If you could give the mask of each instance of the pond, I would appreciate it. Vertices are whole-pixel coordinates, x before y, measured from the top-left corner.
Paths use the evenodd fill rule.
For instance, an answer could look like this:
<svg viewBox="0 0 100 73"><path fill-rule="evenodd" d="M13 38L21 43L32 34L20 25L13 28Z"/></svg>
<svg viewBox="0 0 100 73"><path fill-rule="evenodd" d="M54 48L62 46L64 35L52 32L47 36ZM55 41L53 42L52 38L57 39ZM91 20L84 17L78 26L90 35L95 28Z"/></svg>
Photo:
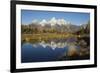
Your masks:
<svg viewBox="0 0 100 73"><path fill-rule="evenodd" d="M40 42L30 43L32 42L24 42L21 46L21 61L22 63L35 62L41 62L56 61L71 60L80 60L89 59L89 47L88 45L87 47L87 42L83 40L80 41L76 38L69 38L65 39L58 39L46 41L41 40ZM81 46L82 45L85 44L86 44L85 47L85 48ZM81 45L80 45L79 43L81 43Z"/></svg>

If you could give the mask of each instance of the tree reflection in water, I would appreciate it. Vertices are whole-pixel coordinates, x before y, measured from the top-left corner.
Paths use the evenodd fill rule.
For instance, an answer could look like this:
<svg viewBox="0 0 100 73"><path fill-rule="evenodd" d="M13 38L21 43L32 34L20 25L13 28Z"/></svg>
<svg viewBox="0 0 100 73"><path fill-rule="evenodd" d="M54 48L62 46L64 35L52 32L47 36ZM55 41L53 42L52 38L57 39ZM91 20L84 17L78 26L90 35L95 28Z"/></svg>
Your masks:
<svg viewBox="0 0 100 73"><path fill-rule="evenodd" d="M61 53L57 52L59 53L55 52L60 55L54 58L57 58L55 60L61 61L62 60L83 60L91 58L90 57L90 51L89 42L88 44L89 39L87 40L86 41L87 37L86 39L81 38L83 39L78 38L80 39L76 38L69 38L65 39L58 39L46 41L41 40L40 42L31 43L27 42L30 44L34 44L31 46L35 47L32 49L37 48L40 46L46 49L48 49L49 46L52 50L53 51L57 51L57 49L62 49L66 48L66 50L64 50L64 52L60 54ZM25 43L26 42L22 43L25 44Z"/></svg>

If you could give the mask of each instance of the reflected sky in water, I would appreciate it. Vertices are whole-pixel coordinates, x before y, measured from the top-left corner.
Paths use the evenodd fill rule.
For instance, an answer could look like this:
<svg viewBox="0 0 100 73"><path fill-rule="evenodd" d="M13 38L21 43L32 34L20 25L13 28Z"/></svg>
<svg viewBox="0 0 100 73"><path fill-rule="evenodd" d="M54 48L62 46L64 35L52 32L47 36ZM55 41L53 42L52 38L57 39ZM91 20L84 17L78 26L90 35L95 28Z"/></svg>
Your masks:
<svg viewBox="0 0 100 73"><path fill-rule="evenodd" d="M81 49L81 48L79 45L78 46L76 41L78 40L75 38L74 39L72 38L68 39L64 40L66 39L63 40L54 40L47 42L43 41L34 43L31 43L27 42L22 44L21 49L22 47L21 52L21 60L22 58L21 62L23 63L34 62L41 62L54 61L69 60L71 56L75 55L76 56L81 55L81 51L80 53ZM87 52L87 48L85 51ZM84 52L84 49L83 50Z"/></svg>

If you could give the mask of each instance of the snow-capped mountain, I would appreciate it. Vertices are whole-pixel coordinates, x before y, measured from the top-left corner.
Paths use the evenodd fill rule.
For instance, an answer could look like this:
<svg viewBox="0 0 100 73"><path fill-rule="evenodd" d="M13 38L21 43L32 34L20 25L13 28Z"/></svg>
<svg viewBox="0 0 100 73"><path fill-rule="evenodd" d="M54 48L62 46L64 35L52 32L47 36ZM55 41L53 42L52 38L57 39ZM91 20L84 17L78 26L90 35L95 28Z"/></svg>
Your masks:
<svg viewBox="0 0 100 73"><path fill-rule="evenodd" d="M40 20L42 21L33 20L31 24L30 23L30 27L36 28L41 29L39 28L44 29L51 29L51 28L56 30L59 31L72 32L74 32L80 29L80 26L77 26L70 23L72 22L67 21L64 19L57 19L54 17L51 18L51 19L47 21L46 19Z"/></svg>
<svg viewBox="0 0 100 73"><path fill-rule="evenodd" d="M44 25L48 24L52 26L59 25L59 26L68 24L70 23L65 21L67 20L63 19L57 19L54 17L52 18L48 21L47 22L44 18L41 22L40 20L40 25L44 26Z"/></svg>
<svg viewBox="0 0 100 73"><path fill-rule="evenodd" d="M55 17L54 17L49 21L47 22L52 26L56 25L57 23L57 21Z"/></svg>
<svg viewBox="0 0 100 73"><path fill-rule="evenodd" d="M45 26L48 22L44 19L39 23L41 26Z"/></svg>
<svg viewBox="0 0 100 73"><path fill-rule="evenodd" d="M51 18L51 19L47 21L46 19L40 20L42 21L37 21L35 18L32 22L32 23L29 24L37 24L41 26L47 26L45 25L53 26L60 25L58 26L66 25L70 24L70 22L65 20L66 19L57 19L54 17Z"/></svg>

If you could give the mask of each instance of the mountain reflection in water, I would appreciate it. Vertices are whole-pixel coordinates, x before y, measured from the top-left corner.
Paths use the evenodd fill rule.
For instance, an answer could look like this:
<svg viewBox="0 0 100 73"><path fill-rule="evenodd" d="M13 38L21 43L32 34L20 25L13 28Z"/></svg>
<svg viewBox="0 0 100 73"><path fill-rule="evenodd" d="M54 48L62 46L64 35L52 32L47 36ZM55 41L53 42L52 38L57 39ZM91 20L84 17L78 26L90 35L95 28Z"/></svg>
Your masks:
<svg viewBox="0 0 100 73"><path fill-rule="evenodd" d="M23 43L21 47L22 47L21 52L21 57L22 57L21 59L22 63L33 62L43 62L52 61L56 61L71 60L82 60L89 59L89 54L90 56L89 49L89 45L87 45L87 42L82 39L83 40L79 40L76 38L69 38L67 39L51 40L47 42L48 41L44 42L46 41L35 42L37 43L31 43L27 42Z"/></svg>

